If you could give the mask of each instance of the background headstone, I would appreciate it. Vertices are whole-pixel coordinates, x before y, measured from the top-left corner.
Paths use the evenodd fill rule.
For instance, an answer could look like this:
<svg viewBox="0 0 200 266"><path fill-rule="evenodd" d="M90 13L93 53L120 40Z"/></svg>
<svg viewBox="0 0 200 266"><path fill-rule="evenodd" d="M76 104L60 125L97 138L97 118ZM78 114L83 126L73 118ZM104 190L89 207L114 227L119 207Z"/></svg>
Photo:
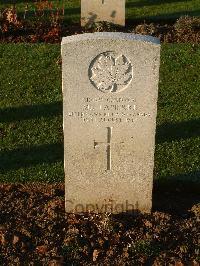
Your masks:
<svg viewBox="0 0 200 266"><path fill-rule="evenodd" d="M125 24L125 0L81 0L81 25L84 26L89 26L95 22L104 21L124 26Z"/></svg>
<svg viewBox="0 0 200 266"><path fill-rule="evenodd" d="M93 34L84 34L63 38L62 45L62 59L64 124L64 154L66 182L66 212L81 212L88 211L103 212L107 211L116 212L127 211L137 209L143 212L151 211L155 137L160 53L160 45L158 39L148 36L143 36L124 33L95 33Z"/></svg>

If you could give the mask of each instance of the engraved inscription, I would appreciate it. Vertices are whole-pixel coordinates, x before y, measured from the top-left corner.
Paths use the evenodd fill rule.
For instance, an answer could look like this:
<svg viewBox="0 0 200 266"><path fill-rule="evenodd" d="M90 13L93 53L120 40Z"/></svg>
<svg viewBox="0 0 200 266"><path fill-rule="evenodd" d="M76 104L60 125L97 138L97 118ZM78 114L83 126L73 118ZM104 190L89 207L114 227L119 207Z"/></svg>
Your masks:
<svg viewBox="0 0 200 266"><path fill-rule="evenodd" d="M82 120L82 122L86 122L109 123L111 122L116 124L119 123L134 123L137 119L142 117L146 119L151 117L151 114L142 110L138 107L136 102L134 98L123 97L117 98L117 97L112 99L108 97L91 98L85 97L87 98L83 98L83 103L82 108L74 110L69 110L68 115L71 119L75 119Z"/></svg>
<svg viewBox="0 0 200 266"><path fill-rule="evenodd" d="M90 65L89 70L89 78L94 87L98 90L105 93L117 93L122 91L126 89L130 84L132 80L133 76L133 68L131 63L125 55L119 55L114 52L112 52L108 51L100 54L96 57L93 60Z"/></svg>

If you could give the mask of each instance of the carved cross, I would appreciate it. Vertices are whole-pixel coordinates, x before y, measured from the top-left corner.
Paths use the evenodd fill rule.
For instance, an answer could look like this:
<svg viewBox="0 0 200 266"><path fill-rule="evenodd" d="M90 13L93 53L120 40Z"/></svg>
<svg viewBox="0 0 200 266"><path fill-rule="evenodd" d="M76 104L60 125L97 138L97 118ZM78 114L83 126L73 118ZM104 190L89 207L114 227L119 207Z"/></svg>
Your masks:
<svg viewBox="0 0 200 266"><path fill-rule="evenodd" d="M103 145L102 144L106 146L107 158L107 170L111 170L111 159L112 155L111 150L111 144L112 144L114 143L111 143L112 137L112 127L107 127L107 142L98 142L94 140L94 149L96 149L99 145ZM119 143L123 143L125 142L121 142Z"/></svg>

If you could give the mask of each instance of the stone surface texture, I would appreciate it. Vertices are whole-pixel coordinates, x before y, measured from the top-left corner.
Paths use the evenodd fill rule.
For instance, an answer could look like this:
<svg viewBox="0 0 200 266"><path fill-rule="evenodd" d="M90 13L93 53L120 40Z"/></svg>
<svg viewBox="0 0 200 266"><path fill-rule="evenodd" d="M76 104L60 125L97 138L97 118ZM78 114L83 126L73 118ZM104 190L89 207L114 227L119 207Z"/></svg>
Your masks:
<svg viewBox="0 0 200 266"><path fill-rule="evenodd" d="M104 21L124 26L125 24L125 0L81 0L81 25L84 26L89 26L95 22Z"/></svg>
<svg viewBox="0 0 200 266"><path fill-rule="evenodd" d="M63 114L64 136L64 154L66 185L66 212L83 212L87 211L102 212L113 212L113 213L137 210L144 212L150 212L152 203L152 191L154 160L155 137L157 106L160 54L160 47L159 40L153 37L136 35L124 33L95 33L72 36L63 38L62 47Z"/></svg>

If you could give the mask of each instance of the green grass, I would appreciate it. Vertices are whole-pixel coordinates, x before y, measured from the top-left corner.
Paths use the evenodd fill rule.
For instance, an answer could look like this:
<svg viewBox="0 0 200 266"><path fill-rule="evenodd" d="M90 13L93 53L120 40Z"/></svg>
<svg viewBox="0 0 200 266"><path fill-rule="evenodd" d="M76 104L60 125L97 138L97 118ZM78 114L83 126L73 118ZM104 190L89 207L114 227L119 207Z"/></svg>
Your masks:
<svg viewBox="0 0 200 266"><path fill-rule="evenodd" d="M64 181L63 160L62 107L61 78L61 68L58 62L60 55L60 45L41 44L0 44L0 51L0 174L0 182L13 182L42 181L47 182ZM200 175L200 159L199 155L200 145L200 119L199 115L200 105L199 101L200 87L199 71L200 67L200 45L184 44L162 44L158 109L155 162L155 179L198 179Z"/></svg>
<svg viewBox="0 0 200 266"><path fill-rule="evenodd" d="M0 68L1 77L0 92L0 107L4 109L0 112L0 126L3 137L0 141L1 154L4 157L0 159L0 164L5 170L0 179L7 181L40 180L47 181L59 181L63 179L63 166L62 159L63 155L62 146L62 120L61 87L61 71L60 66L56 63L60 57L60 49L58 45L14 45L0 45L0 55L1 59ZM21 165L23 167L17 168Z"/></svg>
<svg viewBox="0 0 200 266"><path fill-rule="evenodd" d="M126 18L130 20L137 20L141 21L146 20L161 20L176 19L183 15L200 16L200 0L179 0L173 1L175 0L127 0L126 3ZM56 0L50 1L54 3L54 7L62 7L64 2L65 14L65 20L69 21L78 22L80 21L80 0L66 0L60 1ZM33 5L32 1L14 0L2 0L0 4L0 9L11 6L14 3L16 3L17 10L23 15L24 9L25 4L28 2L30 12L33 11Z"/></svg>
<svg viewBox="0 0 200 266"><path fill-rule="evenodd" d="M200 104L199 100L200 88L199 72L200 62L200 45L182 44L168 44L162 46L161 60L160 79L159 94L157 127L156 150L156 156L155 167L156 177L164 177L171 176L185 178L193 178L199 179L200 175L200 159L199 155L200 145Z"/></svg>
<svg viewBox="0 0 200 266"><path fill-rule="evenodd" d="M191 1L185 0L129 0L126 4L126 10L127 16L126 14L127 19L134 20L134 19L142 21L143 20L161 20L161 21L170 19L176 19L183 15L198 16L200 15L200 1L198 0L189 0Z"/></svg>

